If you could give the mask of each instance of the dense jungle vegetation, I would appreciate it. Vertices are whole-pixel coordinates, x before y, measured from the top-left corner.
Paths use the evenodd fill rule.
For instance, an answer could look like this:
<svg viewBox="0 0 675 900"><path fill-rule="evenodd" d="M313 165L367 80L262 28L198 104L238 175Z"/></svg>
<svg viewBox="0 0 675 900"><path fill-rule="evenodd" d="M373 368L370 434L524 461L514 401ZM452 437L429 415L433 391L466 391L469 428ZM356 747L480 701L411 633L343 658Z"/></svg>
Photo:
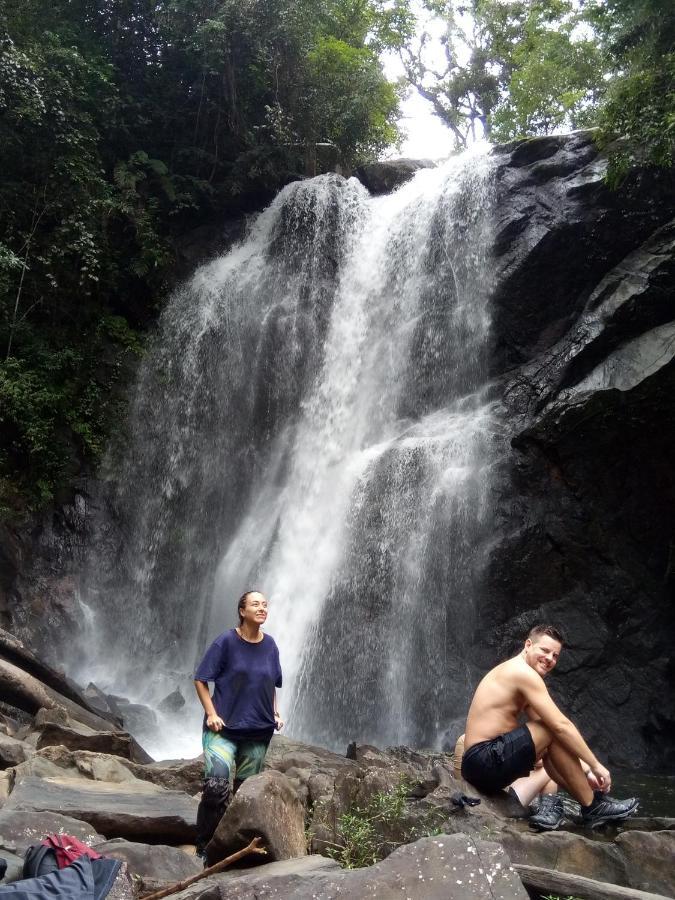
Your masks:
<svg viewBox="0 0 675 900"><path fill-rule="evenodd" d="M60 497L80 469L99 460L109 432L123 415L123 388L174 276L175 240L197 225L261 206L284 182L340 164L344 171L396 144L399 103L406 89L417 89L455 136L458 148L483 133L495 141L593 123L607 144L616 134L627 137L614 154L613 176L619 178L637 161L671 166L675 133L675 14L664 0L471 0L49 0L0 0L0 519L16 520ZM429 57L430 35L415 22L421 9L443 25L442 62ZM381 59L384 52L399 56L405 77L394 84L384 76Z"/></svg>

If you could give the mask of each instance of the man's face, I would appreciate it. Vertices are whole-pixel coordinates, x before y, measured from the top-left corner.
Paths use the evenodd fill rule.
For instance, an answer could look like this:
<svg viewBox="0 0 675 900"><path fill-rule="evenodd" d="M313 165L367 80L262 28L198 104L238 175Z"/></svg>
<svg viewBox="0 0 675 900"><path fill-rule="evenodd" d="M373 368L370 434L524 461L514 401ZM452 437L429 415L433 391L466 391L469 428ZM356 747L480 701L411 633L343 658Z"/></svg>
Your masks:
<svg viewBox="0 0 675 900"><path fill-rule="evenodd" d="M547 635L538 636L532 640L528 638L525 643L524 654L527 664L537 672L541 677L545 677L556 665L562 648L560 643Z"/></svg>

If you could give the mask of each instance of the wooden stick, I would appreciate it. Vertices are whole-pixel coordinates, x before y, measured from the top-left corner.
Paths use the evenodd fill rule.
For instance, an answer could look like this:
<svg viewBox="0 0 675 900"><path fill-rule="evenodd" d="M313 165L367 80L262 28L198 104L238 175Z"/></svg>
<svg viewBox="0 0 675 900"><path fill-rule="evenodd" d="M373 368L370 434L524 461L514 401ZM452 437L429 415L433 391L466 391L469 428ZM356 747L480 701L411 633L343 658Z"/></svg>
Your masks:
<svg viewBox="0 0 675 900"><path fill-rule="evenodd" d="M539 867L521 864L512 864L514 868L525 886L539 891L557 895L561 897L573 897L582 900L666 900L665 896L595 880L590 878Z"/></svg>
<svg viewBox="0 0 675 900"><path fill-rule="evenodd" d="M221 871L233 863L246 856L252 854L256 854L267 855L267 849L258 846L261 840L259 836L252 840L248 846L217 863L198 874L153 893L145 895L140 900L159 900L170 895L178 892L198 881Z"/></svg>

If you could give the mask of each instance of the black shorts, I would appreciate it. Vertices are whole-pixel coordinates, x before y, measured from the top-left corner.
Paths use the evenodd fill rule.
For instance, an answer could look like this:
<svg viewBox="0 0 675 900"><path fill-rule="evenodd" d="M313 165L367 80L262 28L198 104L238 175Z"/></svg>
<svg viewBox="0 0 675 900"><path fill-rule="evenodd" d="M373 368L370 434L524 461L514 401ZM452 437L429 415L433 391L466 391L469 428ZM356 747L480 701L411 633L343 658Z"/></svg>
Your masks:
<svg viewBox="0 0 675 900"><path fill-rule="evenodd" d="M490 740L477 743L470 747L464 754L462 761L462 777L484 794L497 793L518 778L528 775L533 768L536 760L536 750L530 731L526 725L522 725L512 731Z"/></svg>

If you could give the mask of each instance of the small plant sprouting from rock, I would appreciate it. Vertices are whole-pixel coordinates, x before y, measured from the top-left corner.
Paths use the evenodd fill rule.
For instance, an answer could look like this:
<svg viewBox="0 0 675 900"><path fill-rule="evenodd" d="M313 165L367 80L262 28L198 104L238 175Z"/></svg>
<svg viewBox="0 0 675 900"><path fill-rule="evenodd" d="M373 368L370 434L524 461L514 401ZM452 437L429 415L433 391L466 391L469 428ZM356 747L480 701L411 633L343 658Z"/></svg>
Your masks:
<svg viewBox="0 0 675 900"><path fill-rule="evenodd" d="M372 865L387 856L396 847L422 837L440 833L439 822L425 822L421 829L419 825L411 826L407 819L407 801L410 785L404 777L396 787L388 791L377 792L363 807L355 806L337 818L337 837L335 846L328 849L328 854L346 868L358 868Z"/></svg>
<svg viewBox="0 0 675 900"><path fill-rule="evenodd" d="M564 897L560 895L547 894L549 895L541 895L539 900L581 900L583 899L573 896L566 896Z"/></svg>

